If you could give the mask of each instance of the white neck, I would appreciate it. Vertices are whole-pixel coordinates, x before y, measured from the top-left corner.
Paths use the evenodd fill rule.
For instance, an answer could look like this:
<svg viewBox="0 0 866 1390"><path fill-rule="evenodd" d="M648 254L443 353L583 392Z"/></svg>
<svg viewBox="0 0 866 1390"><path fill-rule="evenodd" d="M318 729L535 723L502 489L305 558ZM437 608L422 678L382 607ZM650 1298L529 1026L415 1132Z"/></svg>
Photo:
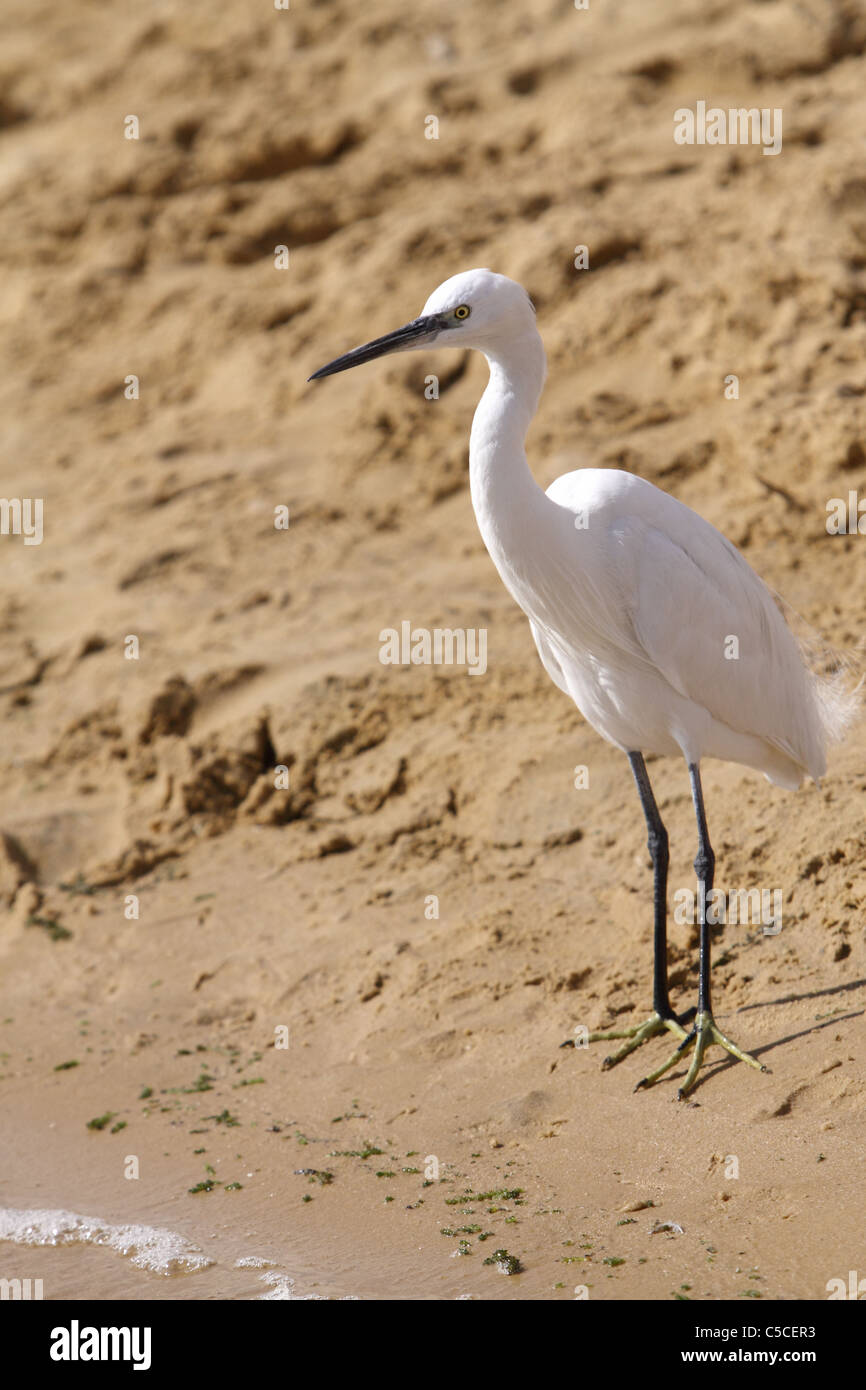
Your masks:
<svg viewBox="0 0 866 1390"><path fill-rule="evenodd" d="M541 508L547 500L530 472L524 450L524 441L540 397L546 373L546 359L542 340L534 326L528 326L526 332L503 346L484 351L490 370L490 378L474 415L470 440L470 491L474 510L484 543L507 585L512 588L502 568L511 569L520 556L521 523L527 519L527 511Z"/></svg>

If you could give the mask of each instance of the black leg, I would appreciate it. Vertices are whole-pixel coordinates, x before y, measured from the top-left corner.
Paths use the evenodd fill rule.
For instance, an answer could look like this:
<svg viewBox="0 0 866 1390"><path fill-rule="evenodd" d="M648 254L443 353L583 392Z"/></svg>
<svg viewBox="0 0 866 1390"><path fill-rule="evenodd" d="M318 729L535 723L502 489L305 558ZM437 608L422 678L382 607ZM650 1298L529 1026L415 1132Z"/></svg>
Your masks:
<svg viewBox="0 0 866 1390"><path fill-rule="evenodd" d="M652 862L654 878L653 891L654 917L654 967L653 1008L661 1018L673 1017L668 991L666 926L667 922L667 879L669 863L669 846L668 835L657 807L643 757L638 751L627 754L639 795L648 830L648 847Z"/></svg>
<svg viewBox="0 0 866 1390"><path fill-rule="evenodd" d="M698 884L698 914L700 934L699 996L697 1015L693 1030L665 1063L647 1078L643 1084L652 1084L673 1065L679 1061L690 1045L694 1043L694 1052L686 1078L678 1094L681 1098L689 1094L696 1083L707 1047L714 1043L722 1047L731 1055L758 1070L767 1070L755 1058L744 1052L719 1029L712 1016L710 981L711 956L709 925L707 919L707 899L713 888L715 860L708 833L699 767L696 762L688 766L698 831L698 851L694 863Z"/></svg>
<svg viewBox="0 0 866 1390"><path fill-rule="evenodd" d="M687 1075L679 1092L680 1097L689 1094L696 1082L707 1047L715 1043L739 1060L758 1070L767 1070L755 1058L744 1052L717 1028L711 1012L709 925L707 919L707 899L713 888L715 858L709 839L698 763L688 764L698 830L698 852L694 862L698 883L698 909L700 940L699 1001L694 1028L687 1035L682 1025L694 1012L677 1019L670 1007L667 982L666 889L669 858L668 837L657 808L642 755L635 752L628 755L648 827L648 843L654 870L655 953L654 964L654 1012L645 1023L623 1031L589 1034L589 1042L610 1038L624 1038L628 1040L614 1055L605 1059L604 1067L615 1065L649 1038L667 1029L681 1039L676 1049L666 1061L637 1084L637 1089L651 1086L672 1067L679 1063L693 1044L694 1052Z"/></svg>
<svg viewBox="0 0 866 1390"><path fill-rule="evenodd" d="M713 889L715 857L709 840L699 767L694 763L688 766L698 831L698 851L694 863L698 884L698 917L700 933L699 993L698 1004L698 1015L711 1014L710 972L711 964L711 952L709 928L707 921L707 898Z"/></svg>
<svg viewBox="0 0 866 1390"><path fill-rule="evenodd" d="M605 1069L614 1066L650 1038L664 1031L669 1031L682 1040L687 1036L683 1023L694 1014L694 1009L680 1021L670 1006L667 978L667 878L669 862L668 835L660 816L642 754L635 751L628 754L629 761L639 793L648 831L648 846L654 871L654 960L653 1013L644 1023L622 1030L596 1032L589 1035L589 1041L625 1039L625 1044L603 1062Z"/></svg>

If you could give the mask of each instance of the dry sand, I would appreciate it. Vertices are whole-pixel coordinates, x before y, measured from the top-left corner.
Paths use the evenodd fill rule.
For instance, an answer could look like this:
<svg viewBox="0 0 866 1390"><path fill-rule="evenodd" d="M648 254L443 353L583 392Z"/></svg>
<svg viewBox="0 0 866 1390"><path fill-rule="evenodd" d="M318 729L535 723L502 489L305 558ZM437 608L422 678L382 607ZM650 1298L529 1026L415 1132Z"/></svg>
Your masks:
<svg viewBox="0 0 866 1390"><path fill-rule="evenodd" d="M827 1280L864 1272L864 734L835 753L825 785L787 794L735 765L704 767L719 886L782 890L782 933L731 925L719 933L714 983L718 1021L773 1069L759 1075L717 1054L690 1102L676 1102L677 1070L649 1093L631 1093L664 1040L603 1075L600 1049L560 1050L575 1027L642 1018L650 1005L651 939L645 830L625 759L589 729L540 669L526 622L502 587L477 533L467 490L467 429L486 374L478 356L399 357L322 384L304 381L326 359L413 316L442 278L480 263L523 281L535 300L551 373L528 447L539 483L581 464L627 467L672 492L730 535L761 575L838 648L859 648L865 609L863 537L826 534L826 501L866 486L866 9L853 0L765 3L482 4L300 3L281 13L239 1L131 6L7 0L0 91L2 496L44 499L44 543L2 536L2 1111L0 1202L171 1229L212 1255L210 1271L166 1279L105 1250L0 1248L0 1275L45 1276L45 1296L252 1297L263 1287L237 1257L265 1258L302 1293L371 1298L590 1298L825 1299ZM783 109L783 152L674 144L673 111L697 103ZM380 665L378 633L401 623L487 629L489 671ZM685 767L657 760L650 768L672 841L671 891L693 883L694 833ZM671 927L674 1002L695 1003L698 959L691 927ZM484 1260L498 1247L517 1255L525 1272L507 1279ZM427 372L441 374L440 400L424 399ZM274 766L289 768L290 791L274 791ZM590 247L590 271L573 268L577 244ZM139 117L140 140L123 139L126 116ZM589 789L573 789L575 765L589 768Z"/></svg>

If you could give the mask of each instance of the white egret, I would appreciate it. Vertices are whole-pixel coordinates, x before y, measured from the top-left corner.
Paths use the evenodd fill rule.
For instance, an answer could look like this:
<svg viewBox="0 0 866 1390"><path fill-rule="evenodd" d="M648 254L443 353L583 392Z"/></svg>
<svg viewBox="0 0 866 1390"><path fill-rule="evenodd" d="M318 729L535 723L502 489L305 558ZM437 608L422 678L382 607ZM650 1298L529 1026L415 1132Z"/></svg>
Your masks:
<svg viewBox="0 0 866 1390"><path fill-rule="evenodd" d="M715 860L707 829L699 768L705 756L758 768L773 784L796 789L807 775L818 781L825 771L827 743L842 736L854 703L835 681L813 675L770 592L731 542L698 514L638 476L614 469L582 469L560 476L544 493L526 464L524 441L545 381L546 359L531 300L519 284L486 268L455 275L437 288L414 321L339 357L313 373L312 381L394 352L441 347L478 348L488 359L489 380L473 419L469 452L470 494L481 535L505 585L526 615L546 672L600 735L627 754L647 824L654 879L654 1010L646 1021L625 1031L591 1034L590 1039L628 1039L604 1064L611 1067L652 1036L667 1029L680 1040L672 1056L638 1084L650 1085L695 1046L680 1096L692 1091L707 1047L714 1042L751 1067L767 1070L722 1033L713 1019L710 989L710 948L706 901L713 884ZM669 1000L666 958L666 897L669 845L643 759L647 754L683 756L688 768L698 830L699 993L694 1027L685 1031L694 1010L678 1019Z"/></svg>

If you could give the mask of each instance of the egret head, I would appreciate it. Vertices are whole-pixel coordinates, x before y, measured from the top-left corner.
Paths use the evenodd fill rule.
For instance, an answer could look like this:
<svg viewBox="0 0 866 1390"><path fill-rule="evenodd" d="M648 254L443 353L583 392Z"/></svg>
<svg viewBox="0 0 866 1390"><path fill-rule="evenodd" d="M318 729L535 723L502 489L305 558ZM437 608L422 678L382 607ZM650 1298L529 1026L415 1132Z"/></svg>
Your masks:
<svg viewBox="0 0 866 1390"><path fill-rule="evenodd" d="M534 327L535 311L528 294L517 282L486 269L479 268L458 274L443 282L429 297L419 317L395 331L344 354L316 371L308 380L313 380L340 372L390 353L425 349L431 346L494 349L497 342L507 337L517 337Z"/></svg>

